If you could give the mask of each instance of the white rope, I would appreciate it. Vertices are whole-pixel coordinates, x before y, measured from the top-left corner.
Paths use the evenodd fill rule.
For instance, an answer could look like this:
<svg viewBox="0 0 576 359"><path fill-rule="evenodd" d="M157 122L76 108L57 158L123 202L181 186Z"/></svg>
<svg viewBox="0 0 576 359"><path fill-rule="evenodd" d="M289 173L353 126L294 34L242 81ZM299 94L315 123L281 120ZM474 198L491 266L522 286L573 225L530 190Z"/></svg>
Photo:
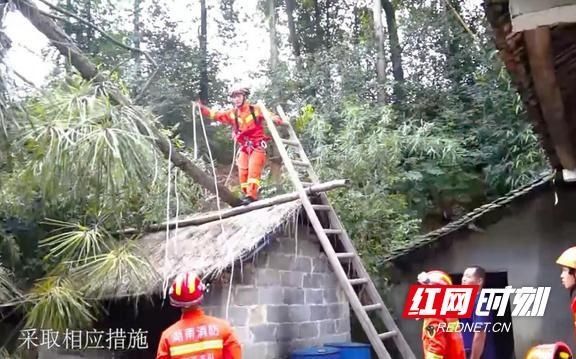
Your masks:
<svg viewBox="0 0 576 359"><path fill-rule="evenodd" d="M224 183L224 186L227 186L232 173L235 165L236 165L236 159L237 141L235 137L234 136L233 153L233 159L231 164L229 173Z"/></svg>
<svg viewBox="0 0 576 359"><path fill-rule="evenodd" d="M166 238L165 242L164 265L165 270L162 290L163 288L163 299L165 301L168 287L168 256L169 236L170 230L169 226L170 214L170 200L171 182L171 178L170 174L172 162L171 163L172 153L172 145L170 140L168 140L169 146L168 166L167 177L167 188L166 211Z"/></svg>
<svg viewBox="0 0 576 359"><path fill-rule="evenodd" d="M197 108L200 115L200 121L202 126L203 132L204 137L209 156L212 172L214 179L214 184L217 203L217 207L219 214L219 220L222 232L223 233L226 231L222 223L221 209L217 178L216 171L212 154L204 122L204 119L200 110L200 109L196 103L193 103L193 106Z"/></svg>
<svg viewBox="0 0 576 359"><path fill-rule="evenodd" d="M178 188L178 175L179 171L177 170L176 170L174 178L174 188L176 203L176 211L175 215L176 221L175 227L174 238L178 238L179 219L179 208L180 204Z"/></svg>
<svg viewBox="0 0 576 359"><path fill-rule="evenodd" d="M216 171L212 154L208 139L203 117L199 107L196 103L193 103L193 107L198 109L199 114L205 140L210 160L212 170L214 178L214 182L219 216L219 222L221 227L222 235L226 236L227 234L222 222L223 220L221 213L220 198L218 188L217 178ZM229 317L229 311L234 271L234 257L232 260L232 267L229 285L228 291L228 295L226 309L226 321ZM192 112L195 113L195 111Z"/></svg>
<svg viewBox="0 0 576 359"><path fill-rule="evenodd" d="M197 160L198 158L198 150L196 128L196 113L194 110L194 106L195 104L193 103L192 115L193 119L193 130L194 150L194 159Z"/></svg>

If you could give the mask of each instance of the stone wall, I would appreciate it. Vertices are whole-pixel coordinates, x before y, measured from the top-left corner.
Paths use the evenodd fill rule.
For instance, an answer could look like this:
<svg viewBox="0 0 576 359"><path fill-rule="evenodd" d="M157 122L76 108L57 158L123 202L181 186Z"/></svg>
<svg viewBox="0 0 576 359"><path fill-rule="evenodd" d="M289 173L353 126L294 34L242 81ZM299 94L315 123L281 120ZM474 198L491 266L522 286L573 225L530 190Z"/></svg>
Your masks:
<svg viewBox="0 0 576 359"><path fill-rule="evenodd" d="M230 289L230 275L223 275L219 282L213 285L205 303L206 311L213 315L229 319L243 345L246 358L258 358L267 359L286 358L293 349L333 342L350 341L350 311L346 298L329 266L327 258L321 250L320 243L313 236L300 232L297 240L286 237L280 237L275 239L249 263L244 263L241 268L235 268L232 277L233 285ZM230 304L226 314L226 304L230 293Z"/></svg>

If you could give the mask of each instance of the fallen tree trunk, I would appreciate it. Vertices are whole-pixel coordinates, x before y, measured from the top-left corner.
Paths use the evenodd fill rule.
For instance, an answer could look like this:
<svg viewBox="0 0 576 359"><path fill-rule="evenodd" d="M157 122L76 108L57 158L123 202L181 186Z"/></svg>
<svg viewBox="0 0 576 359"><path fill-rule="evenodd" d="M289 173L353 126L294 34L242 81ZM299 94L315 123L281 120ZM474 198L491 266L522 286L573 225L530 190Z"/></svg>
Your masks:
<svg viewBox="0 0 576 359"><path fill-rule="evenodd" d="M76 68L85 79L101 83L107 81L106 77L98 71L94 63L75 45L73 41L52 19L45 15L33 4L26 0L13 0L13 3L26 18L42 33L46 36L59 51L64 56L71 61L72 65ZM234 207L241 205L241 200L237 197L228 189L224 186L216 183L212 177L205 173L186 157L174 149L170 144L169 139L162 135L158 129L151 126L155 140L155 144L167 159L171 159L172 163L180 169L197 183L211 192L218 195L224 202ZM131 107L134 111L144 117L143 113L132 106L131 100L118 91L110 91L111 99L121 105ZM140 130L143 134L147 134L147 130L141 127Z"/></svg>
<svg viewBox="0 0 576 359"><path fill-rule="evenodd" d="M179 228L187 226L204 224L226 218L264 208L292 201L299 199L299 192L293 192L284 194L271 198L257 201L245 206L228 209L223 211L200 215L190 218L179 220L173 220L168 223L168 228L173 229L177 223ZM346 187L350 184L348 180L335 180L315 185L305 188L305 192L309 195L327 191L342 187ZM166 221L164 223L147 227L147 231L166 230ZM130 228L117 232L119 234L133 234L139 231L136 229Z"/></svg>

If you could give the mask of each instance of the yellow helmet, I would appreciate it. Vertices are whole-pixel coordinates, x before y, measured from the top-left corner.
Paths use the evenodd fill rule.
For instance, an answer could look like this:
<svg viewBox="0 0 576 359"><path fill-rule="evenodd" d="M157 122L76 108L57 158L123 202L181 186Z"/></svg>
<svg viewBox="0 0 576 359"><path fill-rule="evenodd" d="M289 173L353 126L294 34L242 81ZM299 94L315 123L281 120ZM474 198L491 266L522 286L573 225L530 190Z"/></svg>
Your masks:
<svg viewBox="0 0 576 359"><path fill-rule="evenodd" d="M432 270L427 272L423 272L418 275L418 282L421 284L427 284L452 285L452 281L450 276L445 272L438 270Z"/></svg>
<svg viewBox="0 0 576 359"><path fill-rule="evenodd" d="M525 359L572 359L572 353L569 347L566 343L562 342L557 342L553 344L542 344L531 348L528 352Z"/></svg>
<svg viewBox="0 0 576 359"><path fill-rule="evenodd" d="M556 263L562 266L570 268L576 269L576 247L571 247L564 251L557 260Z"/></svg>

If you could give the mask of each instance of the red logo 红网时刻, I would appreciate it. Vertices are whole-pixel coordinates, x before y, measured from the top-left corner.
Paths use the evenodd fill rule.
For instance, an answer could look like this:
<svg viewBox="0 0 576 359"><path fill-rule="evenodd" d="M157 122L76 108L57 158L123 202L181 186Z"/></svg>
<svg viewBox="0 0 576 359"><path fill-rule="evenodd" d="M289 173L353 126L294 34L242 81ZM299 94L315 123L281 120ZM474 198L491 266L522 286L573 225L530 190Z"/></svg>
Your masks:
<svg viewBox="0 0 576 359"><path fill-rule="evenodd" d="M511 316L516 317L543 316L546 308L551 287L524 287L515 289L510 286L503 288L484 288L479 292L479 287L474 285L411 285L403 311L403 317L415 319L426 318L470 318L475 310L478 316L487 316L492 310L497 317L504 316L510 302L512 306ZM477 301L478 307L473 309Z"/></svg>

